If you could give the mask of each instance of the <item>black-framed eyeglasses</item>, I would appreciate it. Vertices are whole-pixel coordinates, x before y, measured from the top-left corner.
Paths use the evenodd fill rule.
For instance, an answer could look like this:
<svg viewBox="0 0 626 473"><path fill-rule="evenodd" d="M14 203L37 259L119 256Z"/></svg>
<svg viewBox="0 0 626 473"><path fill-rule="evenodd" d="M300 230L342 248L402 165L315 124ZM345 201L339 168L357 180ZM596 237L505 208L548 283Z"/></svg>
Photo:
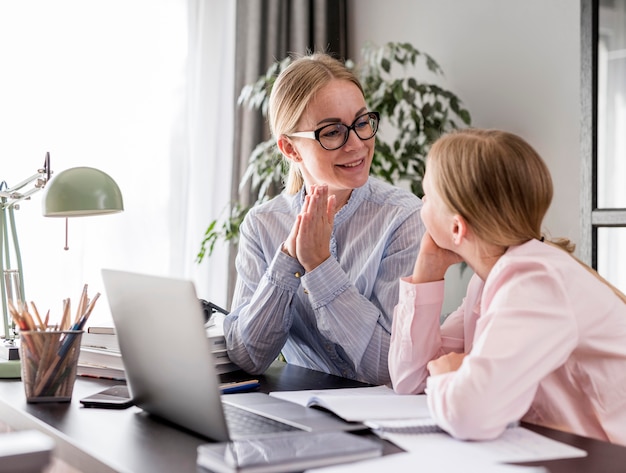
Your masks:
<svg viewBox="0 0 626 473"><path fill-rule="evenodd" d="M294 132L288 135L294 137L300 137L314 139L319 142L322 147L327 150L335 150L341 148L348 140L350 131L353 130L359 139L363 141L368 140L374 137L378 129L380 116L379 112L369 112L362 115L358 116L350 126L340 123L335 123L324 126L313 131Z"/></svg>

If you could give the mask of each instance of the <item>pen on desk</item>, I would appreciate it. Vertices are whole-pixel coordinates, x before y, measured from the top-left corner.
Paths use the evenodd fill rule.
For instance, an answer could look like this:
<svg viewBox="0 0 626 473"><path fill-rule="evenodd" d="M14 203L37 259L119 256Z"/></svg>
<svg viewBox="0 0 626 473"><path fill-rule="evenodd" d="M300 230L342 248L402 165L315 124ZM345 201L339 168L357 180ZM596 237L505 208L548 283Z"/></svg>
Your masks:
<svg viewBox="0 0 626 473"><path fill-rule="evenodd" d="M79 373L81 374L77 374L77 376L82 377L96 379L109 380L122 381L126 381L126 378L122 377L111 376L105 375L97 375L85 373Z"/></svg>
<svg viewBox="0 0 626 473"><path fill-rule="evenodd" d="M227 394L239 392L243 392L253 390L259 387L261 385L257 379L253 379L251 380L243 381L239 382L225 383L220 385L220 389L222 394Z"/></svg>

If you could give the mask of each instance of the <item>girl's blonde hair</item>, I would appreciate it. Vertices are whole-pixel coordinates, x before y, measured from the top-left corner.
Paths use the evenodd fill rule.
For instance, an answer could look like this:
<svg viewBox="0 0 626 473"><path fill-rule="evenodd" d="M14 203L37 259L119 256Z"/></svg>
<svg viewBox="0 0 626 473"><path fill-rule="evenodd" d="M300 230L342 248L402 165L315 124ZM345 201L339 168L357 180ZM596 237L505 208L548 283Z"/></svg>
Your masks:
<svg viewBox="0 0 626 473"><path fill-rule="evenodd" d="M429 181L451 211L462 216L480 239L505 248L521 244L532 239L546 240L542 233L542 222L553 198L553 184L548 167L538 153L521 137L504 131L469 128L450 132L442 136L432 145L427 158ZM573 256L575 245L567 238L555 238L546 242L569 252ZM597 272L576 258L578 262L606 284L626 303L626 296L601 277Z"/></svg>
<svg viewBox="0 0 626 473"><path fill-rule="evenodd" d="M298 124L308 105L318 92L320 90L333 80L344 80L355 84L363 94L363 89L357 77L343 63L326 53L315 53L310 55L297 58L280 73L273 85L269 99L268 118L271 132L275 138L295 132ZM304 184L302 176L298 168L294 163L290 162L289 171L286 183L286 193L293 194L298 192Z"/></svg>

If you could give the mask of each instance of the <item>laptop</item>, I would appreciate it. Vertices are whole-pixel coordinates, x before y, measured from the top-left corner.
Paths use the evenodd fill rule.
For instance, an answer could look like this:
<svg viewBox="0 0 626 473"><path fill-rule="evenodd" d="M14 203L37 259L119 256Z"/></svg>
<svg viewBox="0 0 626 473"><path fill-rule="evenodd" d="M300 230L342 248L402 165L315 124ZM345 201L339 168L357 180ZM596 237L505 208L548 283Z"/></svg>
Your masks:
<svg viewBox="0 0 626 473"><path fill-rule="evenodd" d="M306 407L259 392L236 393L222 395L211 349L204 325L205 321L202 306L191 281L103 268L102 276L125 368L128 388L135 404L146 412L214 441L237 440L275 434L274 426L282 430L301 431L351 431L363 428L362 424L345 422L331 413ZM242 429L229 423L232 413L245 416ZM261 430L252 428L263 420Z"/></svg>

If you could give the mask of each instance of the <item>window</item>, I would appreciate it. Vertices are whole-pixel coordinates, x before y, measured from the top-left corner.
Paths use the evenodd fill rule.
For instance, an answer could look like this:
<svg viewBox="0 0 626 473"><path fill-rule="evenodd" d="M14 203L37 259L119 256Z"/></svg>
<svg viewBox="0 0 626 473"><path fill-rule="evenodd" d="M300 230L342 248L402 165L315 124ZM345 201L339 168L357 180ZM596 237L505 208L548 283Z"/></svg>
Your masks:
<svg viewBox="0 0 626 473"><path fill-rule="evenodd" d="M207 223L225 208L230 194L230 161L232 142L233 88L234 2L205 2L201 0L36 0L0 3L0 55L4 74L0 83L0 181L5 180L10 187L30 176L43 164L45 153L50 152L52 169L56 173L73 166L90 166L103 170L116 180L123 194L125 210L122 214L69 219L69 251L64 251L65 220L41 217L42 192L34 195L15 212L23 263L26 301L36 301L39 311L51 310L51 321L60 320L63 298L77 303L84 283L89 284L89 294L104 293L99 270L104 267L194 279L199 295L224 307L226 299L226 254L211 258L211 265L194 263ZM106 297L101 297L89 322L111 324Z"/></svg>
<svg viewBox="0 0 626 473"><path fill-rule="evenodd" d="M581 86L583 113L581 146L583 163L582 194L582 234L581 257L607 279L621 290L626 293L626 199L626 188L623 183L626 172L626 74L626 0L581 0L582 79Z"/></svg>

